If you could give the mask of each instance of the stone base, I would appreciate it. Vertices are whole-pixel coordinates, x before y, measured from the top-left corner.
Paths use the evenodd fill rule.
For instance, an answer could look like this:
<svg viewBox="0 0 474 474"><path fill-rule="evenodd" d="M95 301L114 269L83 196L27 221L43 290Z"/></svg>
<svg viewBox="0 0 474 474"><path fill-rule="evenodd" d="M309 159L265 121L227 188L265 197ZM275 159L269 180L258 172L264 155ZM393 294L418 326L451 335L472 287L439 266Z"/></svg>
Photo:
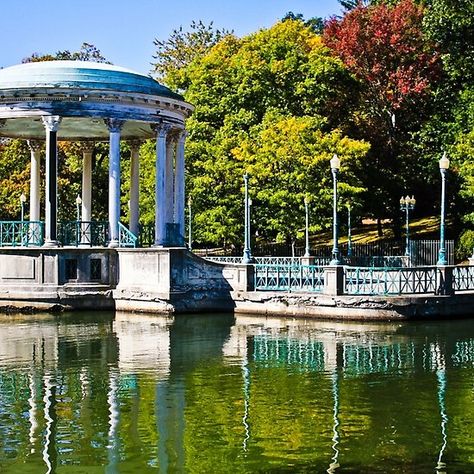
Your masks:
<svg viewBox="0 0 474 474"><path fill-rule="evenodd" d="M234 294L235 308L235 313L244 314L299 317L303 318L308 317L321 319L352 320L377 320L382 321L418 319L430 319L469 316L474 315L474 293L449 296L421 295L403 297L393 296L334 296L303 293L263 292L249 292L245 293Z"/></svg>

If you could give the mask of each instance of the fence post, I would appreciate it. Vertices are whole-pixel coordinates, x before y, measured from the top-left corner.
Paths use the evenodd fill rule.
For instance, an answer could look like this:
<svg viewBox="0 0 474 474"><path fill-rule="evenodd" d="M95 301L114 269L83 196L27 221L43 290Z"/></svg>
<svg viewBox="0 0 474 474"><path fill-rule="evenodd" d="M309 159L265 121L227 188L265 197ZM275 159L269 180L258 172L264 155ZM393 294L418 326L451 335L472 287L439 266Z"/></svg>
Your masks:
<svg viewBox="0 0 474 474"><path fill-rule="evenodd" d="M324 294L336 296L344 294L344 267L341 265L336 265L332 266L328 266L324 267Z"/></svg>
<svg viewBox="0 0 474 474"><path fill-rule="evenodd" d="M436 295L454 295L453 278L453 266L441 266L436 268Z"/></svg>

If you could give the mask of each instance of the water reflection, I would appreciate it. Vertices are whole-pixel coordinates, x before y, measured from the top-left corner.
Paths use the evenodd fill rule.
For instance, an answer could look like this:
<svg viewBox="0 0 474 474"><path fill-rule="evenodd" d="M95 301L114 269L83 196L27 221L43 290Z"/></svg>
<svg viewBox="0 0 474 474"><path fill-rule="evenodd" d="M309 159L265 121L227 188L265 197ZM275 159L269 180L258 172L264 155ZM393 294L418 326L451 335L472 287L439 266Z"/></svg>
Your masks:
<svg viewBox="0 0 474 474"><path fill-rule="evenodd" d="M474 397L471 380L474 375L474 325L467 321L425 324L361 324L241 317L223 315L168 317L97 313L79 316L2 318L0 327L0 471L17 472L24 470L52 473L84 466L100 466L107 472L154 470L165 472L247 472L285 469L336 472L364 470L397 473L402 465L439 472L465 469L471 455L474 459L474 444L464 436L474 425Z"/></svg>

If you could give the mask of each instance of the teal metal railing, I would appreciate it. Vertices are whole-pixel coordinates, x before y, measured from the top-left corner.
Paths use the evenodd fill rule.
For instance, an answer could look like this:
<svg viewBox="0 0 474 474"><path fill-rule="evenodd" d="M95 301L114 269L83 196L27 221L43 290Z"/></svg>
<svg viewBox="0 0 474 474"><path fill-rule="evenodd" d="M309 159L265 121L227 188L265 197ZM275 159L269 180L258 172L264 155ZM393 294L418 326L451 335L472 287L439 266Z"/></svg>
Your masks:
<svg viewBox="0 0 474 474"><path fill-rule="evenodd" d="M255 264L272 265L283 265L296 267L301 265L303 261L308 259L304 257L254 257ZM229 264L242 263L242 256L206 256L202 258L205 258L207 260L220 263L225 263ZM313 265L317 266L321 266L328 265L331 259L327 258L317 257L319 258L312 257Z"/></svg>
<svg viewBox="0 0 474 474"><path fill-rule="evenodd" d="M58 223L58 241L64 246L78 246L103 247L107 246L109 238L109 226L107 221L71 221L69 222L62 222Z"/></svg>
<svg viewBox="0 0 474 474"><path fill-rule="evenodd" d="M285 265L276 265L254 264L254 272L255 290L292 291L322 292L324 289L324 267L312 265L301 265L297 266Z"/></svg>
<svg viewBox="0 0 474 474"><path fill-rule="evenodd" d="M420 294L435 293L437 290L438 275L439 269L435 267L392 268L391 268L344 267L344 294L363 295L387 295Z"/></svg>
<svg viewBox="0 0 474 474"><path fill-rule="evenodd" d="M121 223L119 221L118 225L119 229L119 247L129 247L133 248L137 247L138 240L138 236L137 236L133 233L125 226Z"/></svg>
<svg viewBox="0 0 474 474"><path fill-rule="evenodd" d="M34 246L42 246L44 242L44 224L39 221L0 221L0 246L3 247L10 246L14 247L21 246L25 247Z"/></svg>
<svg viewBox="0 0 474 474"><path fill-rule="evenodd" d="M155 228L154 224L140 224L139 229L139 234L138 245L141 247L150 247L154 245L155 237Z"/></svg>

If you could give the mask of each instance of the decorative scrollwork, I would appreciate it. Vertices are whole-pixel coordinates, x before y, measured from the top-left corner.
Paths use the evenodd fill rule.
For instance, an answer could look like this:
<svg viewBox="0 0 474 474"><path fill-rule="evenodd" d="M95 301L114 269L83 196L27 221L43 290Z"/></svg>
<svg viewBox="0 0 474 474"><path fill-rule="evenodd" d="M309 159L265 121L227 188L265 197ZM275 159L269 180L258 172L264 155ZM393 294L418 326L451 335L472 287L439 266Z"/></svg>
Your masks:
<svg viewBox="0 0 474 474"><path fill-rule="evenodd" d="M108 129L110 133L116 133L120 132L125 122L125 121L120 119L114 118L107 118L109 119L104 119L104 122Z"/></svg>
<svg viewBox="0 0 474 474"><path fill-rule="evenodd" d="M42 116L42 120L43 124L44 125L46 130L52 132L57 132L62 119L62 117L54 115L50 115L52 116Z"/></svg>

